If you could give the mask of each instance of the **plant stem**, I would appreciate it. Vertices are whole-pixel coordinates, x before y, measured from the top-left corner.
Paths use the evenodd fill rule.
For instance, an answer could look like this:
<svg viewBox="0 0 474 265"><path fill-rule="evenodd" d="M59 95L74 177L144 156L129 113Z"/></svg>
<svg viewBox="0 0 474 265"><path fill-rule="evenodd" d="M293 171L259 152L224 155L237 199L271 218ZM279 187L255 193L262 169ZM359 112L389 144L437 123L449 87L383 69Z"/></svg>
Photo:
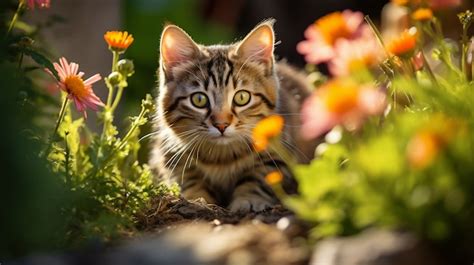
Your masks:
<svg viewBox="0 0 474 265"><path fill-rule="evenodd" d="M434 84L438 84L437 80L429 64L423 51L424 50L421 50L421 54L423 61L423 66L426 69Z"/></svg>
<svg viewBox="0 0 474 265"><path fill-rule="evenodd" d="M125 145L130 137L134 132L140 125L139 121L143 119L143 117L147 114L148 110L144 107L142 106L141 112L132 124L131 128L129 130L126 134L122 139L103 161L102 165L99 167L94 169L92 175L97 175L101 170L107 166L110 161L117 151L120 151Z"/></svg>
<svg viewBox="0 0 474 265"><path fill-rule="evenodd" d="M112 70L112 72L116 71L117 65L119 58L119 53L115 51L112 51L113 55Z"/></svg>
<svg viewBox="0 0 474 265"><path fill-rule="evenodd" d="M10 34L14 26L20 15L20 13L24 5L23 0L21 0L18 5L17 9L9 25L8 30L6 36L8 37Z"/></svg>
<svg viewBox="0 0 474 265"><path fill-rule="evenodd" d="M23 60L24 56L24 53L22 52L20 52L20 56L18 64L18 69L21 70Z"/></svg>
<svg viewBox="0 0 474 265"><path fill-rule="evenodd" d="M111 106L113 99L114 90L114 86L107 84L107 86L109 90L106 106L109 107ZM112 73L116 71L117 65L119 58L119 53L115 51L112 51L113 56L112 67Z"/></svg>
<svg viewBox="0 0 474 265"><path fill-rule="evenodd" d="M467 59L469 50L469 43L470 41L468 37L468 27L464 25L463 26L463 31L461 41L462 52L461 55L461 68L465 75L467 80L470 81L472 80L472 67L469 63Z"/></svg>
<svg viewBox="0 0 474 265"><path fill-rule="evenodd" d="M106 104L106 107L110 107L112 103L114 91L114 86L107 84L107 86L109 90L108 96Z"/></svg>
<svg viewBox="0 0 474 265"><path fill-rule="evenodd" d="M65 137L65 174L66 184L69 185L71 184L71 180L69 171L70 157L70 149L68 143L67 138L69 134L69 132L66 132Z"/></svg>
<svg viewBox="0 0 474 265"><path fill-rule="evenodd" d="M48 154L52 147L52 145L57 134L61 123L66 113L67 106L68 102L68 98L67 95L64 95L64 100L62 104L58 119L55 126L53 133L50 139L46 149L44 153L45 156L48 156Z"/></svg>
<svg viewBox="0 0 474 265"><path fill-rule="evenodd" d="M68 99L67 95L65 95L64 100L62 104L58 119L56 123L56 125L53 133L53 137L55 137L58 131L60 125L63 119L66 112L67 102L68 104Z"/></svg>
<svg viewBox="0 0 474 265"><path fill-rule="evenodd" d="M111 112L113 113L117 107L120 101L124 88L123 86L119 86L116 96L113 103L111 107Z"/></svg>
<svg viewBox="0 0 474 265"><path fill-rule="evenodd" d="M365 20L369 25L379 43L382 47L385 53L391 64L392 62L393 64L391 57L392 57L388 51L387 50L381 34L374 23L373 22L367 14L364 18Z"/></svg>
<svg viewBox="0 0 474 265"><path fill-rule="evenodd" d="M128 140L128 139L139 126L140 125L139 122L144 116L147 112L147 111L143 106L139 115L136 119L127 133L124 137L120 142L119 146L118 146L117 150L120 150L125 145Z"/></svg>

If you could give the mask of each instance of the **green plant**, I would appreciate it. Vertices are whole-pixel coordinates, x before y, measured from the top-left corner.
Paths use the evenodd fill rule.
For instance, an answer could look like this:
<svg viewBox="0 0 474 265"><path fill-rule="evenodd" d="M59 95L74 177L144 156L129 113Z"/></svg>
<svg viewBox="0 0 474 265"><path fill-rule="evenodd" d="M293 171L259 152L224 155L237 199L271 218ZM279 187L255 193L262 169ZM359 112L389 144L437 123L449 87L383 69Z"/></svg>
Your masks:
<svg viewBox="0 0 474 265"><path fill-rule="evenodd" d="M408 44L404 44L403 48L408 48L396 56L392 53L384 61L380 61L379 70L371 65L364 65L356 71L340 78L361 83L375 83L387 91L387 107L383 115L368 117L356 130L342 122L330 132L325 138L329 140L317 148L317 158L309 165L301 165L294 168L300 187L300 195L286 198L285 202L299 217L312 223L311 235L313 240L334 236L352 235L370 227L404 228L414 232L424 239L455 248L472 245L474 241L474 230L472 226L474 218L474 106L472 71L465 65L471 65L463 48L460 57L455 48L447 44L442 37L439 22L434 17L431 21L418 24L418 36ZM320 98L330 111L331 106L343 106L347 108L360 108L340 93L336 99L327 97L316 89L315 96ZM421 39L431 39L437 44L431 54L430 63L424 58L422 66L418 66L412 59L416 54L424 55ZM306 110L315 115L341 115L342 112L326 114L312 105ZM472 14L468 11L462 15L463 31L467 35L465 18ZM462 36L460 47L466 47L467 36ZM434 72L429 65L434 62L438 65ZM456 64L454 58L461 58L460 63Z"/></svg>

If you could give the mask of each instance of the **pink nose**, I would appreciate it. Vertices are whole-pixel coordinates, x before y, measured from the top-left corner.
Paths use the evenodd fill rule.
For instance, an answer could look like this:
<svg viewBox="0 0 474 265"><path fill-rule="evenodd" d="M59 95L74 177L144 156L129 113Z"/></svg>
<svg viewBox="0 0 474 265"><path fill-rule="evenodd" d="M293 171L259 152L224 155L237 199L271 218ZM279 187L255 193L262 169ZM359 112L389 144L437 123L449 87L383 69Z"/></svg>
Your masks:
<svg viewBox="0 0 474 265"><path fill-rule="evenodd" d="M225 130L229 125L228 123L213 123L213 126L218 129L221 133L222 134L223 134Z"/></svg>

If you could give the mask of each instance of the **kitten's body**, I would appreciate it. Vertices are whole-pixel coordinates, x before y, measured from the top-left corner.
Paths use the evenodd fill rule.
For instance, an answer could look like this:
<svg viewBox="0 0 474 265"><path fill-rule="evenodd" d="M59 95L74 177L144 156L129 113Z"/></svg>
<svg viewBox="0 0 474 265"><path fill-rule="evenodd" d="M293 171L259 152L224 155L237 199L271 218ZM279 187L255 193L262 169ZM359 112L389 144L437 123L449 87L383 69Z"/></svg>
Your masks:
<svg viewBox="0 0 474 265"><path fill-rule="evenodd" d="M157 132L154 143L150 164L160 179L172 180L180 184L183 196L189 199L203 197L207 202L229 207L231 210L260 211L278 202L276 197L264 181L264 177L270 172L278 169L284 176L283 186L288 193L296 192L296 183L286 165L277 154L270 150L260 153L254 151L251 141L251 131L255 124L265 117L275 113L281 114L285 119L285 126L282 141L303 162L309 161L314 145L301 142L298 133L300 121L298 114L303 100L309 93L310 89L303 76L284 63L274 63L273 58L273 32L270 23L263 23L252 32L241 43L225 46L198 46L183 32L175 26L169 26L165 29L162 37L159 98L155 128ZM240 106L237 102L244 102L248 95L249 99L245 105ZM206 107L201 106L203 100L207 102ZM244 95L236 93L243 91Z"/></svg>

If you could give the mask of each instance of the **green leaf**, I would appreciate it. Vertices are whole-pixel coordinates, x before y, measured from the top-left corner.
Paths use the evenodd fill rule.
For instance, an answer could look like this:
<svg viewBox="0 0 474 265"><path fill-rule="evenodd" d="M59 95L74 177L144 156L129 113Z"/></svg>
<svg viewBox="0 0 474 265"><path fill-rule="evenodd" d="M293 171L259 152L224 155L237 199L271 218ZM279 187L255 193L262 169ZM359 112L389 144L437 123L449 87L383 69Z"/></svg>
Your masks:
<svg viewBox="0 0 474 265"><path fill-rule="evenodd" d="M53 64L47 57L40 53L34 50L29 48L26 48L22 50L23 53L31 57L35 62L51 71L52 73L58 81L60 79L56 70L53 65Z"/></svg>

